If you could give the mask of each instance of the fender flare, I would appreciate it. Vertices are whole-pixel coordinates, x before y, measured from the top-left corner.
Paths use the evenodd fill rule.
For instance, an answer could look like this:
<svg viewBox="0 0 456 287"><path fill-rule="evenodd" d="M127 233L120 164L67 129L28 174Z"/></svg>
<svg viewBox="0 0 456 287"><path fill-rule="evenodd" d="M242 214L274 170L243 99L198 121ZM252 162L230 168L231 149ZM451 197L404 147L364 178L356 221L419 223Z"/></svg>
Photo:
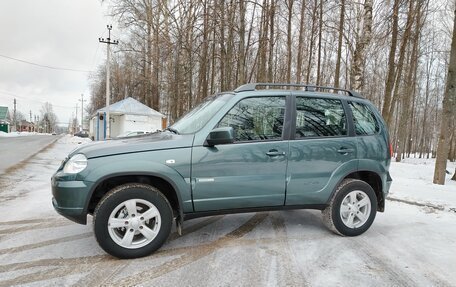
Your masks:
<svg viewBox="0 0 456 287"><path fill-rule="evenodd" d="M168 177L162 174L153 172L135 171L129 171L127 172L119 172L106 174L106 175L101 177L96 181L95 181L90 190L86 199L84 206L83 213L88 215L88 208L94 192L99 185L103 182L112 178L123 176L151 176L159 178L169 183L173 188L176 194L178 202L178 214L179 212L178 219L179 221L183 221L183 202L180 190L177 186L175 182Z"/></svg>

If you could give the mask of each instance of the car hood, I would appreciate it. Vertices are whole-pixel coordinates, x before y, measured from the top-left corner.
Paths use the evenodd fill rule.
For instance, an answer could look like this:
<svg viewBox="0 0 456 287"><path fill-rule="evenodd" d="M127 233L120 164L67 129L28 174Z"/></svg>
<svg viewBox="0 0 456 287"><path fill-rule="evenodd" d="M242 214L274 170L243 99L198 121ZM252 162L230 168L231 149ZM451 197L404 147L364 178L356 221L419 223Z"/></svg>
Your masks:
<svg viewBox="0 0 456 287"><path fill-rule="evenodd" d="M168 131L167 131L144 135L144 136L125 139L119 139L97 142L87 144L80 147L73 151L69 156L70 157L79 153L83 154L88 158L108 156L121 154L141 152L149 151L170 149L188 147L192 146L194 135L177 135Z"/></svg>

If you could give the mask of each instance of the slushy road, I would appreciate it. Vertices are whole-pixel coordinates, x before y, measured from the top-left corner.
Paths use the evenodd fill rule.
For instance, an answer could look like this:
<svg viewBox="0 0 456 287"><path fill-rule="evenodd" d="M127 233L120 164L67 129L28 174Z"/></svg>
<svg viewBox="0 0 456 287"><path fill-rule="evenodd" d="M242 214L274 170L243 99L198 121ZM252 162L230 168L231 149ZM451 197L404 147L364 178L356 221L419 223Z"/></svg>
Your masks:
<svg viewBox="0 0 456 287"><path fill-rule="evenodd" d="M8 137L0 137L0 174L4 173L7 169L12 167L24 160L28 158L47 146L59 138L58 136L46 135L34 135L32 136Z"/></svg>

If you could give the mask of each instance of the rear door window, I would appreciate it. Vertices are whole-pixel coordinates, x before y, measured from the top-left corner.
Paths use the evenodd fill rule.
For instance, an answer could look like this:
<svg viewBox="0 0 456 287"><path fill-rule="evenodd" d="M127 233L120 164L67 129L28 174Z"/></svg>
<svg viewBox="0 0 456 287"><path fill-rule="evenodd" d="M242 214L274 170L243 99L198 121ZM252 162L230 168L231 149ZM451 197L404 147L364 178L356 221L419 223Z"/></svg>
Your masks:
<svg viewBox="0 0 456 287"><path fill-rule="evenodd" d="M310 137L326 137L343 136L347 135L347 127L345 114L341 100L316 98L296 97L296 130L295 137L296 139Z"/></svg>
<svg viewBox="0 0 456 287"><path fill-rule="evenodd" d="M355 130L356 135L371 135L375 134L379 132L379 124L372 112L366 105L354 102L349 102L349 105L352 111Z"/></svg>

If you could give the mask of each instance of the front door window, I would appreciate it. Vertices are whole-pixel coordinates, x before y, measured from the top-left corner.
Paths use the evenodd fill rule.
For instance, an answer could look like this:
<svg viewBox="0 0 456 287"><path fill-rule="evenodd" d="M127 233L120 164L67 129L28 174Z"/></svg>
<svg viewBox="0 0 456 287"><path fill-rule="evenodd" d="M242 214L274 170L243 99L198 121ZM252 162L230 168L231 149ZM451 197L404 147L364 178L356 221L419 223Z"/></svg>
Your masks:
<svg viewBox="0 0 456 287"><path fill-rule="evenodd" d="M285 97L258 97L254 98L249 98L242 100L238 103L222 118L217 127L232 127L235 132L235 141L239 142L267 140L277 140L282 138L283 127L285 112Z"/></svg>

